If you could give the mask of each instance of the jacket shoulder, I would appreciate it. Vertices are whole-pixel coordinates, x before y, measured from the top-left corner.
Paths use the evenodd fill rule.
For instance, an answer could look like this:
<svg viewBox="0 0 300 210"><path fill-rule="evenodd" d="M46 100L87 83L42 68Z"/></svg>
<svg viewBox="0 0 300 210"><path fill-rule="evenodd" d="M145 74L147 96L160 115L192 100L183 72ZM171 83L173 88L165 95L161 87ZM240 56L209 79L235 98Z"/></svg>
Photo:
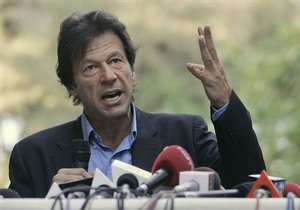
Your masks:
<svg viewBox="0 0 300 210"><path fill-rule="evenodd" d="M73 138L77 136L77 138L82 138L82 131L80 121L80 117L75 120L58 125L39 131L26 137L17 143L17 144L21 145L30 143L31 144L35 142L39 144L46 144L46 142L52 142L50 143L56 142L63 138Z"/></svg>
<svg viewBox="0 0 300 210"><path fill-rule="evenodd" d="M206 124L206 123L203 117L199 115L192 114L188 114L168 113L158 113L160 112L155 113L151 112L147 112L139 110L139 114L138 115L143 118L146 118L151 121L156 123L157 124L163 124L168 125L169 123L172 124L180 124L182 123L186 125L191 123L192 124L197 123L197 122L201 124Z"/></svg>

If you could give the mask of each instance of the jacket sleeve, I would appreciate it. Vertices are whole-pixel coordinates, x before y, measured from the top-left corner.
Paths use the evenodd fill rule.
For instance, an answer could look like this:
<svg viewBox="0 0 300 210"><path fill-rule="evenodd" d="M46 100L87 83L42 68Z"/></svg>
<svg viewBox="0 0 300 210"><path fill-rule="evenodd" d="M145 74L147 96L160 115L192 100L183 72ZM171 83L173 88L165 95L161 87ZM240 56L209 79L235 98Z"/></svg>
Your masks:
<svg viewBox="0 0 300 210"><path fill-rule="evenodd" d="M252 127L252 121L249 113L233 90L227 109L217 120L213 122L218 142L218 147L221 158L221 167L219 172L222 181L222 185L226 188L230 188L239 183L247 181L249 174L255 174L259 173L266 168L265 165L261 149L258 142L257 137Z"/></svg>

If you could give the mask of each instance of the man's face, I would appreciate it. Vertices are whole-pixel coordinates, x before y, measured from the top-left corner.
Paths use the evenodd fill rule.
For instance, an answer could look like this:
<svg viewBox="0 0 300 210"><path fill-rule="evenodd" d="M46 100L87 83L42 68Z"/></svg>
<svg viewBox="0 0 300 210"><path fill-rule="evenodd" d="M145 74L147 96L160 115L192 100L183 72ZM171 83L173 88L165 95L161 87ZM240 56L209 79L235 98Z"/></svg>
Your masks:
<svg viewBox="0 0 300 210"><path fill-rule="evenodd" d="M88 46L82 60L73 65L73 72L75 84L76 84L74 88L68 89L73 96L77 95L81 100L86 114L91 121L95 120L112 119L127 116L129 113L130 104L133 97L134 74L127 59L121 40L112 32L106 32L93 40Z"/></svg>

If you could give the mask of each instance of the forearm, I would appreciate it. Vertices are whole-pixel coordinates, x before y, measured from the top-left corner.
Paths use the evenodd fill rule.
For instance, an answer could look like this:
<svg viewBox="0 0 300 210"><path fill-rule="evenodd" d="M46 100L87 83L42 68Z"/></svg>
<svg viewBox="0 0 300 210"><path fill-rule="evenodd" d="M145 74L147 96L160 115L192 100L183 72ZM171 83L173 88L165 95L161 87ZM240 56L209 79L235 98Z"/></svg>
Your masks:
<svg viewBox="0 0 300 210"><path fill-rule="evenodd" d="M231 187L236 184L247 180L249 174L260 173L265 167L263 156L255 133L252 127L252 122L249 113L234 92L232 93L229 104L226 110L214 123L215 130L218 141L219 151L222 159L221 170L221 177L225 177L224 180L228 180L223 184L227 187Z"/></svg>

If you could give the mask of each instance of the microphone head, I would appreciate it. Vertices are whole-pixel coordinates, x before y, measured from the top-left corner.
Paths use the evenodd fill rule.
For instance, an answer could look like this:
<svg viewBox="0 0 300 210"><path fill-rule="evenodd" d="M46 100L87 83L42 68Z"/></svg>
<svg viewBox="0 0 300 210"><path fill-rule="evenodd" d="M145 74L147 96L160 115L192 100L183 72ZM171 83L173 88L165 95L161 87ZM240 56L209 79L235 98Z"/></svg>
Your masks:
<svg viewBox="0 0 300 210"><path fill-rule="evenodd" d="M219 174L214 170L208 167L206 167L202 166L204 167L199 167L195 168L195 171L204 171L213 172L213 185L211 190L220 190L221 188L221 180Z"/></svg>
<svg viewBox="0 0 300 210"><path fill-rule="evenodd" d="M284 197L287 197L287 195L289 192L293 192L291 193L295 194L296 197L300 198L300 186L295 183L290 182L286 184L284 188L284 192L283 193Z"/></svg>
<svg viewBox="0 0 300 210"><path fill-rule="evenodd" d="M98 197L101 198L113 198L113 195L115 191L115 189L110 187L111 186L109 186L105 184L101 184L103 185L99 185L95 191L95 195L96 193Z"/></svg>
<svg viewBox="0 0 300 210"><path fill-rule="evenodd" d="M250 182L246 182L239 184L238 184L233 187L233 189L237 189L238 190L238 194L237 197L245 197L243 198L247 197L247 196L249 193L251 189L255 182L253 181L248 181Z"/></svg>
<svg viewBox="0 0 300 210"><path fill-rule="evenodd" d="M76 139L72 141L72 153L71 158L75 167L85 168L87 171L88 164L90 157L90 148L88 140Z"/></svg>
<svg viewBox="0 0 300 210"><path fill-rule="evenodd" d="M139 185L138 178L137 180L136 176L131 173L126 173L122 175L118 178L117 182L117 186L119 187L125 184L127 184L128 185L130 189L136 189Z"/></svg>
<svg viewBox="0 0 300 210"><path fill-rule="evenodd" d="M194 164L192 159L186 150L180 146L176 145L172 145L164 148L162 152L159 154L154 163L151 171L153 173L158 170L162 168L166 169L171 172L171 175L169 179L166 183L167 186L173 186L178 185L179 179L179 172L182 171L189 171L194 170Z"/></svg>

